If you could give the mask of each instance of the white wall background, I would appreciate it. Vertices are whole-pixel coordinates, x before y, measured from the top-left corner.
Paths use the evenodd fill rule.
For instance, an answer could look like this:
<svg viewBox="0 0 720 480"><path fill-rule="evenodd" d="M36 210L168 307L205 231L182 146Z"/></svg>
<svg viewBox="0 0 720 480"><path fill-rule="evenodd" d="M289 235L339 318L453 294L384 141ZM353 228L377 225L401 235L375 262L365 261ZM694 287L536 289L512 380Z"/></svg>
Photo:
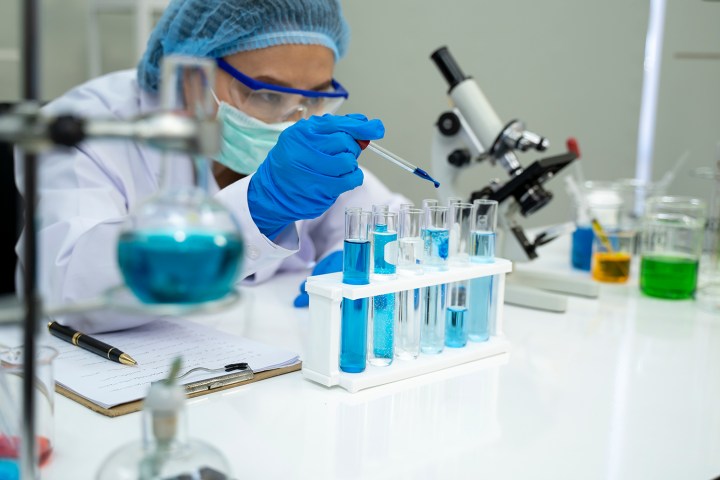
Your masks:
<svg viewBox="0 0 720 480"><path fill-rule="evenodd" d="M339 63L336 76L352 93L343 111L358 111L383 120L388 130L383 145L417 164L428 167L433 124L440 113L448 108L445 83L428 56L440 45L448 45L464 71L475 78L504 122L516 117L525 121L529 129L548 137L553 143L548 155L562 152L567 136L576 136L583 152L582 164L587 178L612 179L634 175L642 77L642 67L649 1L605 0L485 0L344 0L344 10L353 30L349 55ZM687 172L694 167L713 164L720 131L720 0L668 0L657 122L653 178L658 179L687 149L692 153L689 161L671 188L672 193L709 196L710 182L692 178ZM88 0L42 0L42 93L48 100L87 79L86 29ZM13 100L19 97L19 64L1 53L19 46L20 0L1 0L0 9L0 100ZM108 14L100 18L105 72L133 66L131 16ZM417 180L366 153L361 161L384 179L390 188L403 192L418 202L434 193L429 183ZM554 179L547 185L557 199L526 222L528 226L566 221L571 215L562 180ZM483 186L493 177L506 178L502 169L480 165L470 171L461 184L465 193ZM524 166L539 157L533 152L520 156Z"/></svg>

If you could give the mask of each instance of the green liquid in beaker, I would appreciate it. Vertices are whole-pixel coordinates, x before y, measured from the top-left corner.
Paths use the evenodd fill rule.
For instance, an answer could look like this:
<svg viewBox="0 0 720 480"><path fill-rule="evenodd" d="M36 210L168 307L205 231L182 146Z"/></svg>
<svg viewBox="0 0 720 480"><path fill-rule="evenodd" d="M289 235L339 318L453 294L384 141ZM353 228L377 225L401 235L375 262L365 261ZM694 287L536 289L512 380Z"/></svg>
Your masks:
<svg viewBox="0 0 720 480"><path fill-rule="evenodd" d="M643 256L641 261L640 288L643 293L650 296L669 299L681 299L692 298L696 288L698 272L698 260L692 257L657 255Z"/></svg>

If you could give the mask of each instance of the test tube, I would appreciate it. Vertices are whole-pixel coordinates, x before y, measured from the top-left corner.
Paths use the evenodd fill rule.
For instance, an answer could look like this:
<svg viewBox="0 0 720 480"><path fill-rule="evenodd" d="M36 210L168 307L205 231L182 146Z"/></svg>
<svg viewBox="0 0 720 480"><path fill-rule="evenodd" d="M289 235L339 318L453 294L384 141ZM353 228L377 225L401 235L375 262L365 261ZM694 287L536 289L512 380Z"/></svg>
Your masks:
<svg viewBox="0 0 720 480"><path fill-rule="evenodd" d="M444 340L445 328L444 321L446 284L426 287L422 291L421 345L422 353L434 354L441 353L444 348ZM440 206L430 206L425 209L425 222L424 239L423 262L425 270L446 270L448 258L448 244L449 232L447 227L448 207Z"/></svg>
<svg viewBox="0 0 720 480"><path fill-rule="evenodd" d="M345 236L343 256L343 283L355 285L369 284L370 270L369 264L371 253L370 241L368 236L371 214L358 208L347 208L345 214ZM358 373L365 370L367 350L368 298L353 300L343 297L340 348L340 371L351 373Z"/></svg>
<svg viewBox="0 0 720 480"><path fill-rule="evenodd" d="M458 197L452 196L447 198L447 206L450 207L455 204L464 202L462 197Z"/></svg>
<svg viewBox="0 0 720 480"><path fill-rule="evenodd" d="M412 208L416 208L415 207L414 203L401 203L399 209L400 211Z"/></svg>
<svg viewBox="0 0 720 480"><path fill-rule="evenodd" d="M370 346L369 363L376 366L386 366L392 363L394 352L394 326L396 314L396 299L394 293L375 296L373 300L373 310ZM373 270L374 278L381 280L390 279L396 276L397 250L397 226L398 214L393 212L378 212L373 215L373 249L374 265Z"/></svg>
<svg viewBox="0 0 720 480"><path fill-rule="evenodd" d="M445 343L446 347L459 348L466 346L468 338L468 327L467 323L468 303L469 281L465 280L466 281L454 282L448 285L448 303L446 311L445 326Z"/></svg>
<svg viewBox="0 0 720 480"><path fill-rule="evenodd" d="M413 360L418 357L420 349L421 301L421 288L398 292L397 298L398 310L398 321L396 325L396 346L395 352L397 357L406 360ZM422 256L423 246L422 233L424 222L424 211L420 209L409 208L400 212L399 217L399 237L398 244L399 255L397 268L401 272L417 274L422 274Z"/></svg>
<svg viewBox="0 0 720 480"><path fill-rule="evenodd" d="M470 242L470 261L474 263L493 263L495 256L495 237L497 218L498 201L477 198L473 203L474 209L471 225ZM468 314L468 339L475 342L488 341L491 328L492 304L493 276L487 276L470 280L470 300Z"/></svg>
<svg viewBox="0 0 720 480"><path fill-rule="evenodd" d="M371 223L377 213L385 213L389 212L389 205L385 204L373 204L371 208L372 214L371 219ZM373 254L370 259L370 271L374 273L374 263L375 259ZM371 235L370 239L371 243L371 248L374 252L374 248L373 243L375 238ZM371 225L371 231L373 226Z"/></svg>
<svg viewBox="0 0 720 480"><path fill-rule="evenodd" d="M469 261L469 250L471 223L473 208L473 204L460 202L457 202L450 205L449 216L449 264L456 266L468 265Z"/></svg>

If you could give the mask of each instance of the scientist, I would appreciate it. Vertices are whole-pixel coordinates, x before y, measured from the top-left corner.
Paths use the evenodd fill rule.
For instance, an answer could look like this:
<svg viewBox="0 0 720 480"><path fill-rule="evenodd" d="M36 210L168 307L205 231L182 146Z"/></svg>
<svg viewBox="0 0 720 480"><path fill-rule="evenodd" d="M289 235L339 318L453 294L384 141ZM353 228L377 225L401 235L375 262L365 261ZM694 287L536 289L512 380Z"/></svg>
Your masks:
<svg viewBox="0 0 720 480"><path fill-rule="evenodd" d="M240 225L246 244L242 276L248 284L265 281L281 270L301 270L315 266L314 274L340 270L345 207L387 203L396 209L406 199L389 191L376 177L358 167L357 159L361 151L355 139L373 140L384 137L383 123L358 114L332 115L346 94L333 77L334 63L346 53L349 34L338 0L172 0L154 30L137 69L109 74L73 89L44 108L47 114L73 113L90 118L130 119L159 108L160 62L165 55L180 54L221 59L213 92L218 103L217 116L224 122L222 152L212 165L211 193L233 213ZM64 304L92 297L122 282L116 259L116 244L125 218L138 204L158 191L161 181L162 153L131 141L94 141L66 150L43 155L40 161L39 190L39 286L47 304ZM129 328L149 320L105 312L60 320L88 333ZM163 184L171 188L193 184L189 162L176 162L164 173ZM16 183L21 186L23 169L17 167ZM295 302L299 307L308 301L301 296ZM16 250L22 260L22 237Z"/></svg>

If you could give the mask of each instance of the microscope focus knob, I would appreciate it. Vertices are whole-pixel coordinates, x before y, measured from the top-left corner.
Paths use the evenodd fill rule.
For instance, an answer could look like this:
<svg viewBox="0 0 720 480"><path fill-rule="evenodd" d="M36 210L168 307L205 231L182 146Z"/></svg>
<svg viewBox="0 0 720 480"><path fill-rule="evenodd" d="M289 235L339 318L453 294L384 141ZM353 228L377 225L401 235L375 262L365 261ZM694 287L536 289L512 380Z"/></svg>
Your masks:
<svg viewBox="0 0 720 480"><path fill-rule="evenodd" d="M462 167L470 163L472 157L470 153L467 149L455 149L448 157L448 162L452 165L458 167Z"/></svg>
<svg viewBox="0 0 720 480"><path fill-rule="evenodd" d="M451 112L444 112L439 118L436 125L441 133L446 136L450 136L454 135L458 133L461 127L460 121L458 117L455 113Z"/></svg>

